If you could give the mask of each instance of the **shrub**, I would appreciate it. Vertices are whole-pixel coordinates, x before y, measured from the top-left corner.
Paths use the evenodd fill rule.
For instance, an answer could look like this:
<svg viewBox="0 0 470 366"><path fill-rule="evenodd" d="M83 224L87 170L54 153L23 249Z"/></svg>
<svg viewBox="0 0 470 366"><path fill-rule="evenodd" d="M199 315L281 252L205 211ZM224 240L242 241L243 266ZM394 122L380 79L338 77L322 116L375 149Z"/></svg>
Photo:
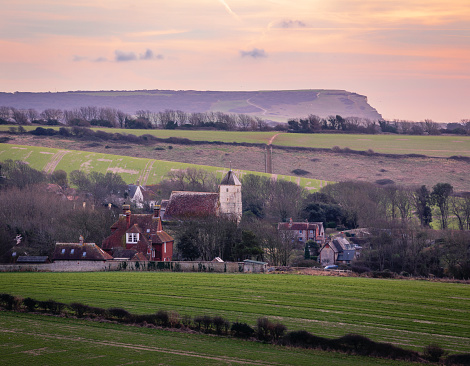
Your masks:
<svg viewBox="0 0 470 366"><path fill-rule="evenodd" d="M288 329L283 324L278 322L279 323L272 324L270 328L269 327L270 333L272 338L277 341L278 340L282 337L283 337L285 332Z"/></svg>
<svg viewBox="0 0 470 366"><path fill-rule="evenodd" d="M220 316L215 316L212 320L213 325L214 323L216 333L220 335L222 332L223 331L225 322L226 322L224 318Z"/></svg>
<svg viewBox="0 0 470 366"><path fill-rule="evenodd" d="M446 352L438 345L436 344L431 344L427 346L426 346L423 351L423 357L427 360L431 362L439 362L442 356L444 356Z"/></svg>
<svg viewBox="0 0 470 366"><path fill-rule="evenodd" d="M254 331L255 332L253 328L248 325L249 324L236 322L232 324L231 329L232 334L236 337L243 338L248 338L253 335Z"/></svg>
<svg viewBox="0 0 470 366"><path fill-rule="evenodd" d="M257 323L257 335L258 339L262 340L266 340L265 341L270 339L270 331L271 324L269 320L265 317L261 318L258 318Z"/></svg>
<svg viewBox="0 0 470 366"><path fill-rule="evenodd" d="M191 316L186 314L182 318L182 322L183 326L184 326L188 328L190 328L192 324L192 318Z"/></svg>
<svg viewBox="0 0 470 366"><path fill-rule="evenodd" d="M212 328L212 318L210 316L206 315L205 314L202 318L202 322L204 326L204 330L207 332L211 330Z"/></svg>
<svg viewBox="0 0 470 366"><path fill-rule="evenodd" d="M360 265L356 265L354 263L351 267L351 270L356 273L360 274L364 273L371 272L371 269L365 266Z"/></svg>
<svg viewBox="0 0 470 366"><path fill-rule="evenodd" d="M305 175L310 174L310 172L302 169L296 169L292 170L292 173L296 175Z"/></svg>
<svg viewBox="0 0 470 366"><path fill-rule="evenodd" d="M201 316L198 316L194 317L194 322L196 326L196 329L199 330L200 330L203 322L203 317Z"/></svg>
<svg viewBox="0 0 470 366"><path fill-rule="evenodd" d="M107 312L112 318L116 318L120 320L127 318L130 316L130 313L126 310L122 308L109 308L107 311Z"/></svg>
<svg viewBox="0 0 470 366"><path fill-rule="evenodd" d="M35 299L28 297L24 299L23 302L24 305L29 312L33 312L36 308L38 304L38 303Z"/></svg>
<svg viewBox="0 0 470 366"><path fill-rule="evenodd" d="M59 302L58 302L54 300L50 299L46 301L45 302L45 310L48 311L53 314L61 314L66 304Z"/></svg>
<svg viewBox="0 0 470 366"><path fill-rule="evenodd" d="M90 311L90 307L81 303L78 303L74 302L69 305L69 308L73 311L74 311L76 316L80 318L83 317L83 316L85 313Z"/></svg>
<svg viewBox="0 0 470 366"><path fill-rule="evenodd" d="M470 365L470 354L457 354L455 355L451 355L446 358L445 365L453 366L462 365L460 366Z"/></svg>
<svg viewBox="0 0 470 366"><path fill-rule="evenodd" d="M174 311L170 311L172 312L169 312L169 324L171 328L180 328L181 324L180 319L180 317L178 313Z"/></svg>
<svg viewBox="0 0 470 366"><path fill-rule="evenodd" d="M325 338L313 335L305 330L297 331L290 332L282 338L280 342L282 345L306 348L318 348L325 349L329 348L329 340Z"/></svg>
<svg viewBox="0 0 470 366"><path fill-rule="evenodd" d="M381 185L385 185L394 184L395 182L393 180L389 179L378 179L380 180L376 180L376 184Z"/></svg>
<svg viewBox="0 0 470 366"><path fill-rule="evenodd" d="M156 316L157 324L164 327L167 327L169 323L169 315L167 311L163 310L159 310L156 314Z"/></svg>
<svg viewBox="0 0 470 366"><path fill-rule="evenodd" d="M2 304L8 310L13 310L13 309L15 302L15 297L11 295L6 293L2 293L1 295L0 293L0 304Z"/></svg>
<svg viewBox="0 0 470 366"><path fill-rule="evenodd" d="M90 307L89 312L94 315L98 317L102 317L106 316L107 311L105 309L97 307Z"/></svg>

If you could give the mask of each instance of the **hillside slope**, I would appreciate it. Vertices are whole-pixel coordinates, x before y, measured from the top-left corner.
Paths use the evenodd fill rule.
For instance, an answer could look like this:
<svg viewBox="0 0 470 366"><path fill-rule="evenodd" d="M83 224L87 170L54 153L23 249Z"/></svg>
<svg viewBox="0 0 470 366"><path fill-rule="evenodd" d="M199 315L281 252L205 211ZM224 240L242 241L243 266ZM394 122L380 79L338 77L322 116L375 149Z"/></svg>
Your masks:
<svg viewBox="0 0 470 366"><path fill-rule="evenodd" d="M119 109L129 114L133 114L139 110L148 110L152 112L162 111L166 109L181 110L185 112L201 112L218 111L228 113L242 113L261 117L267 120L286 122L290 118L307 117L310 113L323 117L330 115L352 116L374 120L380 119L381 115L372 107L368 104L366 96L342 90L319 90L265 91L184 91L158 90L124 91L83 91L48 93L30 93L26 92L6 93L0 93L0 105L22 109L32 108L41 111L50 108L69 110L86 106L109 107Z"/></svg>

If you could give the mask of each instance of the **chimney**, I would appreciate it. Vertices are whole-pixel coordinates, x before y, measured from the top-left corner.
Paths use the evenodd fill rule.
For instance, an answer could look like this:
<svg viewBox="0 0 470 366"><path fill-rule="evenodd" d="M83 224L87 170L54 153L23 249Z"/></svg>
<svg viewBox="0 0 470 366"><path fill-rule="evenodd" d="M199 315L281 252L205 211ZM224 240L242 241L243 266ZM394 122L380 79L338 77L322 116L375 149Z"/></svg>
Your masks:
<svg viewBox="0 0 470 366"><path fill-rule="evenodd" d="M79 237L79 243L82 247L84 243L84 238L81 234Z"/></svg>
<svg viewBox="0 0 470 366"><path fill-rule="evenodd" d="M126 212L126 224L127 230L130 226L131 218L131 211L129 210L127 211Z"/></svg>
<svg viewBox="0 0 470 366"><path fill-rule="evenodd" d="M291 228L293 224L293 221L291 217L289 220L289 222L288 227Z"/></svg>
<svg viewBox="0 0 470 366"><path fill-rule="evenodd" d="M154 217L156 218L160 217L160 213L161 207L160 205L155 205L154 208Z"/></svg>
<svg viewBox="0 0 470 366"><path fill-rule="evenodd" d="M125 204L122 206L123 210L123 214L126 215L127 211L130 211L130 206L129 204Z"/></svg>

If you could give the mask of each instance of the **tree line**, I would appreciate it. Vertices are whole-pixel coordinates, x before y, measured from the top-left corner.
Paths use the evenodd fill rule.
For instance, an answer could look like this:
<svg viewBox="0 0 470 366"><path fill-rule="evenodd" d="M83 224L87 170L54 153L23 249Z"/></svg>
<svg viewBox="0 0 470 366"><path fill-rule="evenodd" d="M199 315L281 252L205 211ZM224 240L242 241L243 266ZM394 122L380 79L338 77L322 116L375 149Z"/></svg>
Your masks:
<svg viewBox="0 0 470 366"><path fill-rule="evenodd" d="M88 127L110 127L132 129L201 129L206 128L231 131L266 131L275 130L298 133L308 133L331 132L376 134L377 133L389 133L419 135L438 135L444 133L469 135L470 131L470 119L463 119L458 123L449 123L446 127L429 119L419 122L400 120L373 120L357 117L343 117L339 115L331 115L325 118L312 114L304 118L291 119L285 123L270 123L262 117L243 114L216 112L186 112L179 110L166 109L163 111L155 112L148 110L137 110L134 117L115 108L90 106L76 108L72 110L46 109L40 112L34 109L18 109L6 106L0 106L0 124L7 124L12 123L20 125L34 124L47 125L58 125Z"/></svg>
<svg viewBox="0 0 470 366"><path fill-rule="evenodd" d="M439 135L444 133L470 135L470 119L463 119L458 123L452 123L446 124L446 127L430 119L427 119L421 122L408 121L404 120L380 120L376 121L357 117L348 117L344 118L339 115L331 115L325 118L310 114L307 118L289 119L286 128L288 132L299 133L339 132L344 133L363 133L367 134L388 133L412 135Z"/></svg>

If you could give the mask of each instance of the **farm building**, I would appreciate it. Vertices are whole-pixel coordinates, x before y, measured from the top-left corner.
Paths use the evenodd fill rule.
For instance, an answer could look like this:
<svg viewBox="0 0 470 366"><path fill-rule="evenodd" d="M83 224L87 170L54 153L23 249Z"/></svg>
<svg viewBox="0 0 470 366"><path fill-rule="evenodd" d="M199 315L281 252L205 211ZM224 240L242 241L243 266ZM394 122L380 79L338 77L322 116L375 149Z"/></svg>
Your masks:
<svg viewBox="0 0 470 366"><path fill-rule="evenodd" d="M325 234L323 224L322 222L294 222L291 218L289 222L284 222L278 223L278 231L284 231L286 234L291 235L293 240L298 243L303 243L305 244L308 240L312 240L316 242L320 245L323 245L325 238Z"/></svg>
<svg viewBox="0 0 470 366"><path fill-rule="evenodd" d="M160 206L154 206L154 214L131 214L130 205L123 205L123 212L115 223L111 227L112 233L102 243L103 250L114 256L119 255L123 249L135 251L135 254L140 253L149 260L154 261L171 261L173 253L173 247L174 239L162 229L162 220L160 216ZM126 254L126 258L133 258Z"/></svg>
<svg viewBox="0 0 470 366"><path fill-rule="evenodd" d="M191 219L198 219L212 216L225 215L232 217L239 221L241 220L242 212L241 183L231 169L222 179L219 188L219 192L200 192L178 191L173 191L170 196L169 200L162 200L162 219L166 221L175 221Z"/></svg>
<svg viewBox="0 0 470 366"><path fill-rule="evenodd" d="M337 264L349 264L352 260L356 258L356 249L354 245L350 243L347 239L339 236L324 245L320 250L319 257L319 261L322 266Z"/></svg>
<svg viewBox="0 0 470 366"><path fill-rule="evenodd" d="M98 246L94 243L85 243L81 235L78 243L56 243L55 249L52 258L54 262L65 261L69 262L72 261L77 262L96 261L100 261L105 262L114 258L104 251Z"/></svg>

